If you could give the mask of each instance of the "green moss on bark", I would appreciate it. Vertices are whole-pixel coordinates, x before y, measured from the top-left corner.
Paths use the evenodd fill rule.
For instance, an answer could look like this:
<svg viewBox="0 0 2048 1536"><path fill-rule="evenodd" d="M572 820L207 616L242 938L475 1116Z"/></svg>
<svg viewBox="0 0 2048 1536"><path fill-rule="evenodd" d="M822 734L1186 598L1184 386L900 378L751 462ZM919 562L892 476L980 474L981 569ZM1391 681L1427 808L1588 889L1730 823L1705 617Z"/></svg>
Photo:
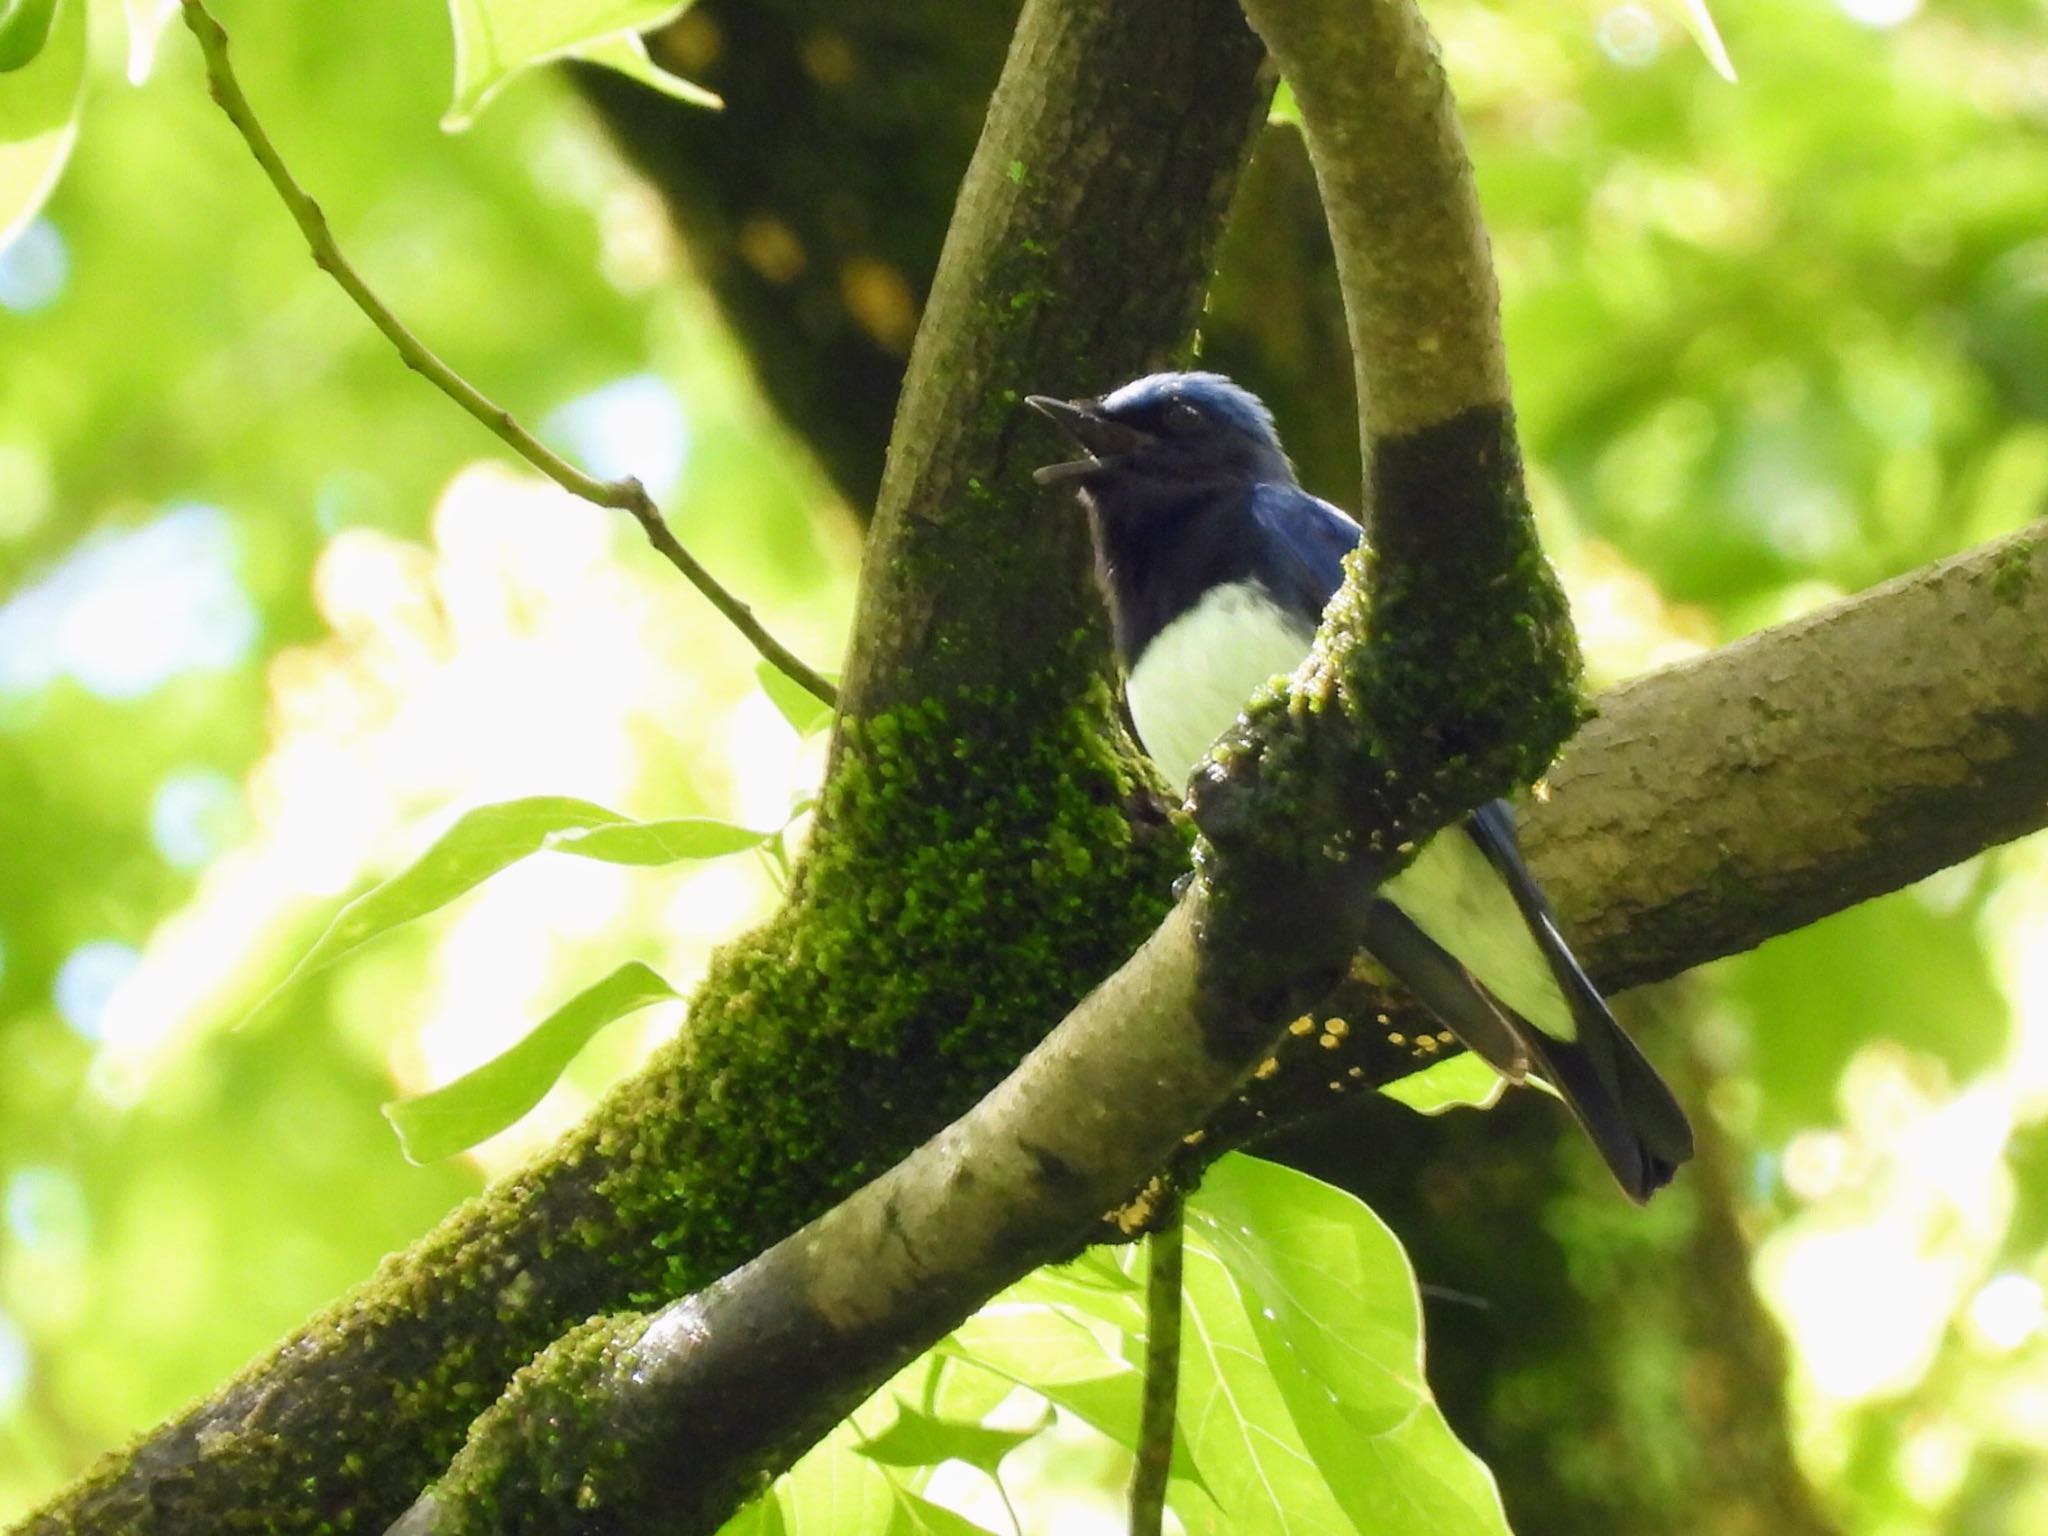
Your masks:
<svg viewBox="0 0 2048 1536"><path fill-rule="evenodd" d="M651 1321L643 1312L594 1318L565 1334L513 1378L504 1395L478 1420L467 1448L432 1492L439 1508L433 1527L438 1536L494 1536L508 1527L511 1512L528 1510L545 1521L553 1511L576 1510L586 1531L616 1529L603 1512L619 1500L616 1481L627 1468L628 1443L592 1404L605 1398L613 1378L629 1366L631 1350ZM472 1518L483 1510L496 1512L491 1519Z"/></svg>
<svg viewBox="0 0 2048 1536"><path fill-rule="evenodd" d="M815 846L800 868L790 902L772 923L725 951L695 1001L689 1028L607 1113L599 1150L613 1166L600 1187L630 1228L645 1229L666 1260L649 1300L691 1290L830 1205L967 1108L1158 923L1187 854L1180 834L1155 813L1148 771L1121 748L1108 688L1099 680L1063 690L1050 675L1021 690L974 688L845 724Z"/></svg>

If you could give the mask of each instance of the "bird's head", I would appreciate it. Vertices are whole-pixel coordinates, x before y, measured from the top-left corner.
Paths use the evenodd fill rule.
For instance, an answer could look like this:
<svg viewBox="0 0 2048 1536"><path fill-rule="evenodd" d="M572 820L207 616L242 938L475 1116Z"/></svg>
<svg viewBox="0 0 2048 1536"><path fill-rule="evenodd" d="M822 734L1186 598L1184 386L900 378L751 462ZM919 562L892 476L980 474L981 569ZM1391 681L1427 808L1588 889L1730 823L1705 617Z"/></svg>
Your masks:
<svg viewBox="0 0 2048 1536"><path fill-rule="evenodd" d="M1215 485L1293 479L1293 472L1275 433L1271 414L1258 398L1221 375L1204 372L1153 373L1095 399L1065 400L1034 394L1026 402L1059 424L1083 451L1084 458L1040 467L1033 476L1042 485L1074 483L1099 503L1106 492L1129 490L1147 498Z"/></svg>

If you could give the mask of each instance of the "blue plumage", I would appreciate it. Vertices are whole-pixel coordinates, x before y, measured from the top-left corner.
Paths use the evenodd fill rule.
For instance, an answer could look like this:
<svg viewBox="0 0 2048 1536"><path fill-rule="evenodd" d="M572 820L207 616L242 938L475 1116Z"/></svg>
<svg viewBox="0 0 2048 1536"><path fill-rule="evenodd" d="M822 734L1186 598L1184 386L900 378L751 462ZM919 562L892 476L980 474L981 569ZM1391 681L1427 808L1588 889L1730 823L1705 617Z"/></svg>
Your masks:
<svg viewBox="0 0 2048 1536"><path fill-rule="evenodd" d="M1362 534L1356 521L1299 487L1264 404L1219 374L1171 373L1146 376L1099 399L1068 402L1034 395L1029 403L1061 424L1086 456L1037 471L1041 484L1073 484L1087 508L1134 721L1147 751L1173 776L1190 773L1259 685L1298 664ZM1497 800L1428 841L1412 865L1383 886L1368 924L1368 946L1464 1043L1513 1080L1533 1071L1558 1090L1632 1199L1647 1199L1692 1153L1691 1127L1669 1090L1623 1032L1561 938L1547 904L1519 858L1510 807Z"/></svg>

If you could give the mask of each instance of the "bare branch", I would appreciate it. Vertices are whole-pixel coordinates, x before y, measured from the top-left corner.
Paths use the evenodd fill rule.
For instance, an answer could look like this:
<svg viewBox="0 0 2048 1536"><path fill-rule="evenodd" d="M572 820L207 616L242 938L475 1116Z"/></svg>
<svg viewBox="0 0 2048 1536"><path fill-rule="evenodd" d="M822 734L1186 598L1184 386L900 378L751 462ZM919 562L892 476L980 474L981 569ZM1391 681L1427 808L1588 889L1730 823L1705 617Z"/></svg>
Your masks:
<svg viewBox="0 0 2048 1536"><path fill-rule="evenodd" d="M1238 736L1201 774L1190 799L1202 838L1194 878L1155 934L1001 1084L947 1129L836 1207L710 1287L655 1313L599 1322L541 1358L478 1422L448 1471L394 1529L394 1536L452 1536L502 1524L511 1511L536 1535L603 1529L691 1536L711 1531L873 1390L1004 1284L1074 1245L1091 1224L1159 1170L1263 1055L1293 1010L1326 991L1356 952L1373 892L1439 825L1545 766L1576 720L1577 651L1560 588L1537 548L1504 400L1456 400L1454 413L1372 441L1383 533L1367 574L1354 566L1290 688L1254 703ZM1403 119L1426 33L1416 21L1374 58L1355 110ZM929 319L941 326L906 392L905 418L960 381L929 358L959 334L944 326L943 280ZM1454 153L1431 163L1461 186L1469 176L1440 87L1419 131L1446 137ZM1399 146L1361 138L1368 175ZM1431 251L1381 242L1387 260L1426 260ZM1027 4L1020 37L1056 5ZM1475 331L1497 326L1492 310L1465 321ZM1472 591L1484 592L1491 616L1469 611ZM963 206L991 183L971 176ZM596 1428L562 1429L570 1412ZM965 420L1001 420L982 406Z"/></svg>
<svg viewBox="0 0 2048 1536"><path fill-rule="evenodd" d="M342 253L317 202L298 185L255 114L231 67L227 35L199 0L182 0L183 16L204 54L210 93L239 132L304 235L314 259L397 350L402 360L550 480L581 499L634 516L652 545L777 669L827 705L836 703L836 689L768 632L747 604L728 591L678 540L638 479L603 480L583 472L544 445L504 408L497 405L428 348L380 299Z"/></svg>

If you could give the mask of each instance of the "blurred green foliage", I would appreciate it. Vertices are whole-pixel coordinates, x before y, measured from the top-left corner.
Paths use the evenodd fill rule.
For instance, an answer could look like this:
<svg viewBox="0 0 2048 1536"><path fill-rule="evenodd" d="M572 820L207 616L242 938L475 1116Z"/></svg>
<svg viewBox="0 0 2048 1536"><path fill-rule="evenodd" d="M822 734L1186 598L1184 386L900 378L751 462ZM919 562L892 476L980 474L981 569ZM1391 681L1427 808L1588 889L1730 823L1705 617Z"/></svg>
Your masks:
<svg viewBox="0 0 2048 1536"><path fill-rule="evenodd" d="M532 1125L467 1162L409 1167L376 1106L474 1067L582 984L641 959L685 991L707 948L773 899L774 874L750 854L690 872L637 873L544 856L294 993L284 1017L231 1031L351 892L403 865L463 808L525 794L583 795L633 814L779 825L818 764L753 680L751 655L616 522L474 465L496 447L405 370L319 272L203 88L188 39L173 27L146 85L125 84L120 0L93 0L89 91L78 146L52 201L0 258L0 1521L235 1367L533 1143L677 1019L671 1006L600 1036ZM1713 7L1741 80L1721 82L1667 6L1433 4L1465 111L1502 275L1518 406L1547 532L1573 587L1596 668L1612 677L1773 621L2037 517L2048 492L2048 31L2033 0L1724 0ZM1743 1223L1796 1358L1791 1407L1804 1463L1849 1532L2022 1534L2048 1528L2048 1136L2048 850L2036 839L1713 968L1695 1032L1712 1114L1738 1149ZM815 664L834 662L851 599L852 536L814 471L768 420L645 192L556 80L522 79L460 136L438 128L455 68L445 11L398 1L222 3L247 89L358 265L432 346L592 468L648 477L684 538ZM1603 1238L1566 1233L1595 1272Z"/></svg>

